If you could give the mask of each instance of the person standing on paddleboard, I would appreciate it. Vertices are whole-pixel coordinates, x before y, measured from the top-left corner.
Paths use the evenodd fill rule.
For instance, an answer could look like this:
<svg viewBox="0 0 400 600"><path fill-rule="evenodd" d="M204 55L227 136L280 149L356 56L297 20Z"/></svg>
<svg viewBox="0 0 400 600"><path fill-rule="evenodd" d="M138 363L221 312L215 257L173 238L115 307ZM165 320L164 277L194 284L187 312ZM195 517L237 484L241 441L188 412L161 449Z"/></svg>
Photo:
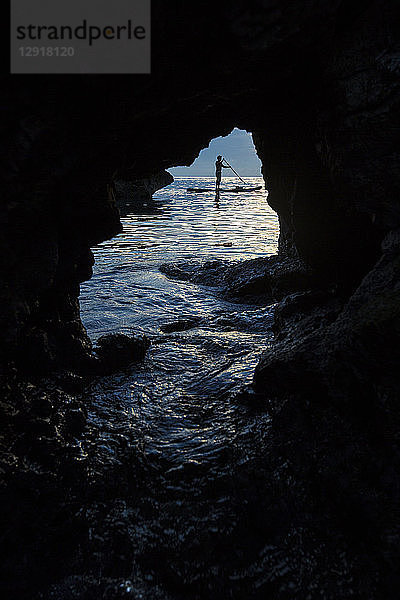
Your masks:
<svg viewBox="0 0 400 600"><path fill-rule="evenodd" d="M216 194L219 195L219 191L222 175L222 168L231 168L228 166L223 164L223 157L220 155L218 155L217 158L215 165L216 165Z"/></svg>

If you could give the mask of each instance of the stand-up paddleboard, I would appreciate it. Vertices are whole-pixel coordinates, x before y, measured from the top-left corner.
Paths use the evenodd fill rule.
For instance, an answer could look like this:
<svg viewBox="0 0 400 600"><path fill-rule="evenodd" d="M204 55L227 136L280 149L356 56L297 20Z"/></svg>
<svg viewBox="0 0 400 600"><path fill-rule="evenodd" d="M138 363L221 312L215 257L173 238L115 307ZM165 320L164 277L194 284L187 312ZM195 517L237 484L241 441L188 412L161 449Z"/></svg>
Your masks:
<svg viewBox="0 0 400 600"><path fill-rule="evenodd" d="M187 188L187 192L201 193L206 192L215 192L218 194L222 192L234 193L251 192L261 190L263 186L245 187L241 186L237 186L233 188L222 188L218 189L212 188ZM229 167L235 174L244 185L248 185L247 183L237 172L222 156L218 156L217 161L221 159L221 165L224 161L226 163L225 167Z"/></svg>
<svg viewBox="0 0 400 600"><path fill-rule="evenodd" d="M231 192L235 193L242 192L250 192L260 190L262 189L262 186L258 186L254 187L246 188L242 187L238 187L227 189L220 189L219 192ZM198 193L207 192L216 192L215 188L187 188L187 192L194 192Z"/></svg>

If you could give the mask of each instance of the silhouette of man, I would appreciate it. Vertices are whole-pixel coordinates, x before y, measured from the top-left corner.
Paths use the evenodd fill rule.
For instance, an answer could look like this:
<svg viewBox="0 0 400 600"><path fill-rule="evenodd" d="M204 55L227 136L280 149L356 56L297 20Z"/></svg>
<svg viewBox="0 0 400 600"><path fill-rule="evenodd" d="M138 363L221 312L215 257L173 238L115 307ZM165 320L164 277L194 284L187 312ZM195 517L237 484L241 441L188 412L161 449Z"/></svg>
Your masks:
<svg viewBox="0 0 400 600"><path fill-rule="evenodd" d="M220 155L217 156L216 165L216 194L219 195L219 191L222 175L222 168L231 168L228 166L223 164L223 157Z"/></svg>

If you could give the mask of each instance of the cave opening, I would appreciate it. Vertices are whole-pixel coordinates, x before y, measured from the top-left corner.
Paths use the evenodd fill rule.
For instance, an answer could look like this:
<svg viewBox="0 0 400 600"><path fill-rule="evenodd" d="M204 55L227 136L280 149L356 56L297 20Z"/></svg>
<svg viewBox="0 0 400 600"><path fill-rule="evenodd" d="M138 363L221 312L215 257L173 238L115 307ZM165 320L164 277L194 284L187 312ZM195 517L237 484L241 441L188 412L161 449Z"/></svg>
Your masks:
<svg viewBox="0 0 400 600"><path fill-rule="evenodd" d="M152 73L148 75L12 76L2 88L3 160L1 330L2 499L3 597L54 599L103 598L189 599L214 597L297 599L398 598L400 431L399 407L400 319L399 17L399 2L234 2L229 7L213 2L157 2L152 9ZM191 164L213 137L230 134L233 124L252 132L268 189L251 196L187 193L186 171L169 184L165 169ZM246 181L248 174L230 152L220 152ZM216 151L204 179L214 184ZM107 347L99 355L99 337L115 334ZM85 326L95 344L95 353L80 319L79 301ZM227 187L236 185L234 178L224 177ZM271 223L271 240L264 238Z"/></svg>
<svg viewBox="0 0 400 600"><path fill-rule="evenodd" d="M169 168L168 171L175 177L207 177L214 176L214 166L215 160L218 155L222 155L235 169L242 177L261 177L262 164L257 154L251 133L235 126L228 135L223 135L213 138L210 142L207 147L202 149L198 156L190 166L180 166ZM223 172L223 176L232 178L237 177L232 170L228 169Z"/></svg>
<svg viewBox="0 0 400 600"><path fill-rule="evenodd" d="M191 330L190 323L205 322L211 318L210 313L213 302L217 305L215 290L222 289L224 294L233 298L235 294L233 281L229 282L228 269L243 270L240 278L244 279L244 263L258 261L255 274L251 271L249 279L257 278L264 260L278 252L279 219L267 202L268 195L261 173L262 164L256 153L251 133L236 127L229 133L212 139L190 166L173 167L142 180L119 180L115 182L114 190L124 232L92 248L95 258L94 276L81 285L81 315L90 337L95 340L102 335L116 333L130 334L134 330L150 336L158 335L165 330L183 327ZM237 174L229 168L224 169L222 181L223 192L219 198L215 198L215 159L220 153ZM235 302L244 294L251 305L254 300L249 282L249 294L239 290ZM255 287L253 296L259 300L264 290ZM235 190L239 185L253 191L239 193ZM191 193L186 190L201 187L202 193ZM241 280L241 286L246 289L245 282Z"/></svg>

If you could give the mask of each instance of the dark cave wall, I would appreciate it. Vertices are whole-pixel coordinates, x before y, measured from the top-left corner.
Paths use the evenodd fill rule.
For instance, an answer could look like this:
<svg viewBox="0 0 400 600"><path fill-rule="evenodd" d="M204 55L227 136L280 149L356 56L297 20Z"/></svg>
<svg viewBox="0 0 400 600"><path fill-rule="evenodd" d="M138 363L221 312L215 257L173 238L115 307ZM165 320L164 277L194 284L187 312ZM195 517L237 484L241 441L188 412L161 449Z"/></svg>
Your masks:
<svg viewBox="0 0 400 600"><path fill-rule="evenodd" d="M138 179L171 166L190 163L213 137L228 134L234 125L253 131L272 206L278 213L281 224L280 254L298 255L312 266L320 283L353 289L379 256L382 236L399 225L399 174L397 146L399 125L398 10L396 2L319 2L235 2L229 9L206 2L196 8L185 3L153 3L153 76L123 77L11 77L3 82L3 203L0 216L4 227L1 236L4 283L0 298L4 339L1 348L4 360L15 359L33 371L80 363L90 354L90 344L81 325L78 305L79 283L90 277L93 259L89 247L120 232L119 214L106 186L115 178Z"/></svg>
<svg viewBox="0 0 400 600"><path fill-rule="evenodd" d="M302 112L296 104L275 111L272 122L265 124L262 133L255 131L254 138L258 153L264 165L263 172L269 193L268 202L279 215L280 229L279 251L282 256L299 256L313 268L321 285L330 284L351 289L374 263L379 255L382 232L368 212L358 210L354 203L352 193L340 194L336 192L336 178L332 177L323 157L318 153L320 132L316 124L316 115L310 115L305 107ZM321 132L325 138L327 132Z"/></svg>
<svg viewBox="0 0 400 600"><path fill-rule="evenodd" d="M346 3L343 3L325 61L316 77L311 79L304 73L304 86L294 84L289 95L284 85L275 95L276 109L269 109L263 128L255 132L255 142L263 163L270 204L279 214L281 225L280 249L284 253L296 251L316 269L322 279L327 277L343 285L355 286L380 255L380 244L385 233L399 226L399 186L398 150L400 115L398 34L399 10L394 3L369 3L350 19L346 19Z"/></svg>

